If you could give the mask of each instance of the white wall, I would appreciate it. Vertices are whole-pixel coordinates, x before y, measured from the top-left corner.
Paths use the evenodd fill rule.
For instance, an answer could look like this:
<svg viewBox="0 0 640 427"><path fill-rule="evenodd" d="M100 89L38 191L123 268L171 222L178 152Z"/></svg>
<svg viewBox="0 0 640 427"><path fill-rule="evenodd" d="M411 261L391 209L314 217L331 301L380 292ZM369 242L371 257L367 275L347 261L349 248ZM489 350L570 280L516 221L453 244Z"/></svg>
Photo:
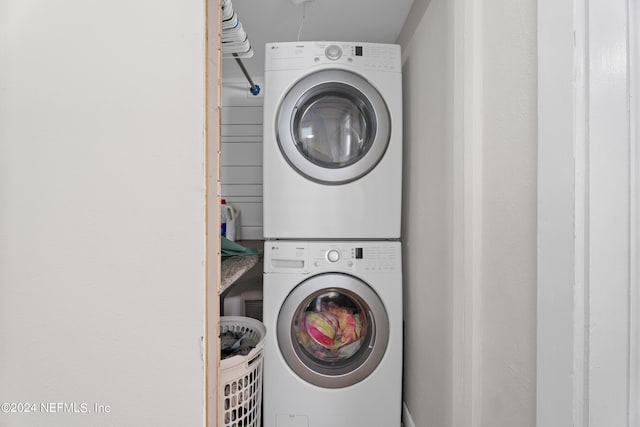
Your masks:
<svg viewBox="0 0 640 427"><path fill-rule="evenodd" d="M263 89L256 97L249 92L249 85L246 79L224 79L222 84L221 147L221 196L232 206L240 212L239 219L240 228L238 238L248 240L263 239L263 197L262 176L263 94L264 86L262 77L250 76ZM227 58L224 62L233 61Z"/></svg>
<svg viewBox="0 0 640 427"><path fill-rule="evenodd" d="M536 4L533 0L473 2L417 1L410 16L425 10L422 20L410 19L399 39L403 47L405 88L405 182L403 232L405 259L405 374L404 401L415 426L535 426L536 190ZM456 150L457 138L464 139L463 150ZM463 64L463 78L457 77ZM451 105L461 98L463 105ZM460 417L459 410L469 415Z"/></svg>
<svg viewBox="0 0 640 427"><path fill-rule="evenodd" d="M106 2L71 0L64 2L9 0L0 5L0 402L35 402L37 414L0 413L1 426L202 426L204 417L204 370L201 355L201 338L204 334L205 248L204 121L204 3L166 0L133 2L117 0ZM82 409L81 403L109 405L109 414L45 413L39 403L67 403L67 409Z"/></svg>
<svg viewBox="0 0 640 427"><path fill-rule="evenodd" d="M404 151L402 240L403 244L405 354L404 359L404 399L416 426L451 426L452 406L452 282L452 216L453 156L452 131L453 65L452 60L453 38L452 19L450 2L443 0L432 0L411 39L403 45Z"/></svg>
<svg viewBox="0 0 640 427"><path fill-rule="evenodd" d="M481 285L479 305L480 353L479 426L535 426L536 366L536 236L537 101L536 0L492 0L485 3L482 12L483 69L482 74L483 106L481 116L483 125L482 144L482 208Z"/></svg>

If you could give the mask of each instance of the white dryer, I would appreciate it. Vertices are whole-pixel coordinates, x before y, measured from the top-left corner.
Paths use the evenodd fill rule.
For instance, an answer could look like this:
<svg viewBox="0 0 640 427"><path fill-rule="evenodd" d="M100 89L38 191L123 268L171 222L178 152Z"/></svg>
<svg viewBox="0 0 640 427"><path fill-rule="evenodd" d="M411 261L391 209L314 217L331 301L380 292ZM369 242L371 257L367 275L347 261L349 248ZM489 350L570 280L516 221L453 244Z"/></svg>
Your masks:
<svg viewBox="0 0 640 427"><path fill-rule="evenodd" d="M402 363L402 280L400 243L396 241L379 242L321 241L265 241L264 321L267 331L265 344L263 427L308 427L399 426L401 417Z"/></svg>
<svg viewBox="0 0 640 427"><path fill-rule="evenodd" d="M402 157L402 91L400 46L387 44L332 42L292 42L266 44L265 67L263 179L264 189L264 238L271 239L395 239L400 237Z"/></svg>

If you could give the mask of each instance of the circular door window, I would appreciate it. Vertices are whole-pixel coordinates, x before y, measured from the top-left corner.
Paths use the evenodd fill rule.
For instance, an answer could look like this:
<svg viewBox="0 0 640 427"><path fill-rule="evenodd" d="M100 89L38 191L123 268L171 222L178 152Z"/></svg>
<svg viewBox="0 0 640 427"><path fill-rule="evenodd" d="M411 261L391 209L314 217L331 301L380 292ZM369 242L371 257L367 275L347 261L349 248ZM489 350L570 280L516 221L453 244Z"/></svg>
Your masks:
<svg viewBox="0 0 640 427"><path fill-rule="evenodd" d="M386 104L378 92L368 81L356 74L341 70L325 70L307 76L294 85L282 101L277 120L277 138L281 151L291 166L305 177L315 181L327 184L342 184L358 179L375 167L385 153L390 138L390 117Z"/></svg>
<svg viewBox="0 0 640 427"><path fill-rule="evenodd" d="M303 379L313 384L327 388L336 388L349 386L363 380L375 370L385 353L388 341L388 317L383 305L378 296L368 285L356 278L345 274L333 273L315 276L301 283L287 298L282 307L278 320L277 332L280 349L286 361L293 371Z"/></svg>

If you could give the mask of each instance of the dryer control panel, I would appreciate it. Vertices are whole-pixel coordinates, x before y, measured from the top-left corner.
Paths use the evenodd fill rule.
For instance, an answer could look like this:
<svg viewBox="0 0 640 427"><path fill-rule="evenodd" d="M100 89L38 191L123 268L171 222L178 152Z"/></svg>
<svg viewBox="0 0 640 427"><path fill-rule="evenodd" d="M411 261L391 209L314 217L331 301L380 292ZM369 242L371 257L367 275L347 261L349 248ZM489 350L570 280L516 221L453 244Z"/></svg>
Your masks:
<svg viewBox="0 0 640 427"><path fill-rule="evenodd" d="M343 42L283 42L281 43L270 43L266 45L266 51L265 70L304 69L317 65L337 64L347 67L354 67L358 69L401 73L401 54L399 45L375 43Z"/></svg>
<svg viewBox="0 0 640 427"><path fill-rule="evenodd" d="M264 264L265 272L274 272L309 273L321 271L354 272L401 272L401 257L400 243L396 241L382 242L364 241L358 242L314 241L265 241Z"/></svg>

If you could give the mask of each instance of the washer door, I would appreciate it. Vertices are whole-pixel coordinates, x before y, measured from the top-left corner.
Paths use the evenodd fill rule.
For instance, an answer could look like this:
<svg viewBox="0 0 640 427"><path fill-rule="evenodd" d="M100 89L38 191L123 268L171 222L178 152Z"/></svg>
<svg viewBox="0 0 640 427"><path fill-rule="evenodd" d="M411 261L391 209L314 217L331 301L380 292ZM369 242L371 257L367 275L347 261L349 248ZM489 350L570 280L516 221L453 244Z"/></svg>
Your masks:
<svg viewBox="0 0 640 427"><path fill-rule="evenodd" d="M284 97L279 109L276 126L277 139L282 153L292 167L302 175L311 180L325 184L344 184L355 180L363 176L373 169L382 158L388 145L390 136L390 115L386 104L377 90L365 79L357 74L342 70L324 70L309 75L297 82Z"/></svg>
<svg viewBox="0 0 640 427"><path fill-rule="evenodd" d="M300 378L312 384L326 388L337 388L346 387L363 380L375 370L384 356L388 344L389 332L389 323L387 314L383 304L378 295L364 282L350 275L338 273L325 273L310 278L302 282L288 295L279 313L277 324L277 338L281 353L289 366Z"/></svg>

